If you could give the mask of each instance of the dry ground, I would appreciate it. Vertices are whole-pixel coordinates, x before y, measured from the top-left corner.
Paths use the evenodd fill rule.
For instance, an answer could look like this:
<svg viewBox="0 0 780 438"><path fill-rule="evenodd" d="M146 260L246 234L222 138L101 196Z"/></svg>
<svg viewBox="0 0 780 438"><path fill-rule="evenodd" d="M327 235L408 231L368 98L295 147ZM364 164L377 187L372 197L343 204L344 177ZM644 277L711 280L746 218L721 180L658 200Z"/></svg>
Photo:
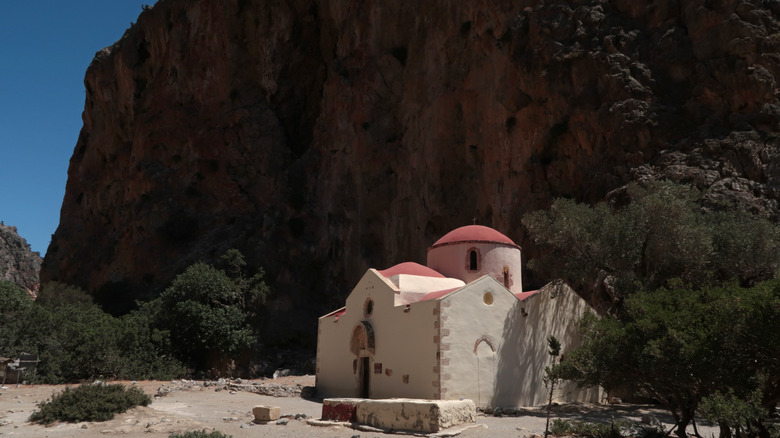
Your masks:
<svg viewBox="0 0 780 438"><path fill-rule="evenodd" d="M80 437L88 438L112 436L161 438L190 430L219 430L236 438L251 437L352 437L356 435L363 437L391 436L383 433L361 431L342 426L319 427L310 425L303 419L290 418L286 425L268 424L264 425L254 424L251 411L254 405L273 405L281 407L282 415L304 414L311 418L320 418L322 404L297 397L270 397L242 391L216 390L212 387L196 387L186 390L174 391L164 396L155 398L150 406L136 408L107 422L70 424L60 423L47 427L28 423L27 419L36 407L36 403L44 401L63 389L65 385L46 385L24 386L8 385L0 391L0 437L49 437L53 438ZM490 437L521 437L536 433L543 433L545 425L545 411L539 408L527 408L517 417L478 416L478 426L464 431L458 436L465 438ZM638 421L643 414L651 414L668 424L671 420L665 412L657 407L632 405L600 406L575 404L556 407L552 417L577 420L598 421L626 418ZM292 385L313 386L314 376L289 376L266 382ZM145 381L137 383L144 391L153 396L162 385L171 386L171 382ZM712 428L699 428L703 436L708 437L718 433Z"/></svg>

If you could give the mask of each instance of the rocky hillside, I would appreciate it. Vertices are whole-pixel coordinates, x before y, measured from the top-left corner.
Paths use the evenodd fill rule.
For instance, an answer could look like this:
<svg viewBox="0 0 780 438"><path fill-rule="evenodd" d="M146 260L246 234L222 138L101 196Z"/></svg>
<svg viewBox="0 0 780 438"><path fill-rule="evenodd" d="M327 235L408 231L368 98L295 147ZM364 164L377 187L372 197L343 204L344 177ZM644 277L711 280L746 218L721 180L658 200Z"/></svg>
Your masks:
<svg viewBox="0 0 780 438"><path fill-rule="evenodd" d="M317 313L336 307L368 266L385 267L403 260L424 261L426 247L452 228L473 222L492 226L524 245L521 215L562 196L593 202L632 180L663 177L697 185L715 205L740 205L776 220L780 214L780 170L778 80L780 72L780 5L762 0L677 0L639 1L443 0L419 2L356 0L161 0L143 13L119 42L98 52L87 72L84 124L71 161L61 220L44 262L42 276L90 289L109 308L119 311L162 288L175 274L197 259L210 259L232 246L241 249L251 263L264 265L277 293L268 327L275 327L294 313L305 323L298 329L310 338ZM280 333L292 333L286 323Z"/></svg>
<svg viewBox="0 0 780 438"><path fill-rule="evenodd" d="M16 227L6 225L0 222L0 281L8 281L14 283L28 291L32 297L36 297L40 288L39 275L43 259L38 252L32 252L31 248L27 241L18 234Z"/></svg>

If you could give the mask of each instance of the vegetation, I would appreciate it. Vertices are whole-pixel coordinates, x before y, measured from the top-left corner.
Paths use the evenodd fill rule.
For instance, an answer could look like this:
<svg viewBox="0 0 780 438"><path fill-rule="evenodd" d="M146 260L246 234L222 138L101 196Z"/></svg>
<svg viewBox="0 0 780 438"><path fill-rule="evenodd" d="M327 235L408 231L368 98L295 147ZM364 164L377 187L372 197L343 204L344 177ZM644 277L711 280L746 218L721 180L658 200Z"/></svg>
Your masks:
<svg viewBox="0 0 780 438"><path fill-rule="evenodd" d="M703 200L701 193L692 187L666 182L653 182L643 187L635 183L627 185L625 205L604 202L591 206L563 199L556 200L548 210L530 213L523 218L523 223L540 249L541 257L530 262L529 267L544 278L561 278L593 301L611 303L613 312L624 298L633 293L669 285L670 280L680 279L694 288L734 279L746 287L774 277L780 267L780 227L767 220L742 211L714 212L700 207Z"/></svg>
<svg viewBox="0 0 780 438"><path fill-rule="evenodd" d="M722 437L729 437L732 431L765 437L770 436L764 420L780 399L780 281L774 280L780 268L780 226L744 212L715 212L702 208L702 196L694 188L658 181L644 187L629 184L623 205L601 203L591 207L564 200L555 201L549 211L531 213L523 221L545 256L532 264L538 273L557 273L594 301L608 302L605 317L586 316L580 323L584 344L550 369L550 376L577 381L585 385L601 385L607 389L632 388L667 405L677 423L677 434L682 438L697 414L720 425Z"/></svg>
<svg viewBox="0 0 780 438"><path fill-rule="evenodd" d="M218 431L207 432L204 430L200 431L189 431L185 433L181 434L172 434L167 438L231 438L233 435L227 435L222 432Z"/></svg>
<svg viewBox="0 0 780 438"><path fill-rule="evenodd" d="M561 347L561 343L556 337L551 335L547 338L549 348L548 353L551 358L550 366L545 367L545 375L543 379L545 385L548 389L548 404L546 414L546 423L544 436L547 437L549 435L550 427L549 429L551 411L553 398L555 387L560 381L560 378L552 372L552 368L556 363L557 358L560 354Z"/></svg>
<svg viewBox="0 0 780 438"><path fill-rule="evenodd" d="M134 379L147 378L169 379L183 373L184 369L178 361L165 353L171 349L168 334L152 327L149 316L140 311L117 318L104 312L90 300L88 295L79 289L59 284L46 285L41 292L39 301L33 302L29 300L23 311L12 314L1 308L0 317L8 322L0 326L0 355L15 357L27 352L41 359L36 372L37 380L47 383L71 382L97 377ZM61 297L71 297L70 302Z"/></svg>
<svg viewBox="0 0 780 438"><path fill-rule="evenodd" d="M641 437L642 438L660 438L665 436L664 431L657 427L639 424L625 420L620 420L607 423L599 423L576 421L570 421L557 419L554 420L550 429L551 434L557 436L565 436L567 435L579 437L604 438Z"/></svg>
<svg viewBox="0 0 780 438"><path fill-rule="evenodd" d="M150 307L158 315L157 322L159 326L169 331L178 357L198 368L206 366L209 358L214 357L220 360L228 356L235 355L252 345L257 339L251 323L268 295L268 288L263 279L263 270L259 271L248 279L242 274L245 263L242 255L236 250L229 250L222 258L223 270L204 263L197 263L184 270Z"/></svg>
<svg viewBox="0 0 780 438"><path fill-rule="evenodd" d="M12 283L7 281L0 281L0 346L5 345L11 345L15 339L19 336L17 324L14 323L26 314L33 305L31 298L24 290Z"/></svg>
<svg viewBox="0 0 780 438"><path fill-rule="evenodd" d="M13 316L28 309L32 304L29 294L21 288L14 284L8 281L0 281L0 309L4 310L0 316L6 318L6 320L0 319L0 325L6 322Z"/></svg>
<svg viewBox="0 0 780 438"><path fill-rule="evenodd" d="M720 425L722 438L731 438L731 426L735 431L737 436L746 437L759 436L762 431L754 426L761 424L766 417L766 411L761 405L761 393L757 392L743 399L738 396L731 390L726 393L718 391L702 400L699 407L700 415L711 423ZM776 431L769 436L780 436L780 431Z"/></svg>
<svg viewBox="0 0 780 438"><path fill-rule="evenodd" d="M230 250L221 259L223 270L204 263L196 263L175 279L171 285L157 298L141 305L139 309L120 317L111 316L94 303L89 295L80 289L58 283L46 284L34 303L27 293L10 283L0 282L0 356L15 357L27 352L41 359L35 374L38 381L50 383L72 382L95 378L150 379L165 380L184 375L186 363L195 370L203 370L214 358L225 359L238 354L258 341L253 327L259 324L257 315L268 293L261 270L247 278L243 273L245 262L239 251Z"/></svg>
<svg viewBox="0 0 780 438"><path fill-rule="evenodd" d="M51 400L39 404L37 409L30 417L29 421L44 424L48 424L58 421L72 422L91 421L106 421L112 419L115 414L124 412L136 406L148 406L151 402L151 398L137 387L126 388L120 384L111 385L82 385L74 389L68 388L61 392L52 396Z"/></svg>
<svg viewBox="0 0 780 438"><path fill-rule="evenodd" d="M701 403L709 398L705 417L716 420L721 426L721 434L728 437L728 428L746 424L759 431L765 430L762 421L780 400L780 333L777 328L780 317L780 281L769 281L746 289L734 283L718 287L692 289L682 285L634 294L626 299L624 312L619 316L606 316L600 319L592 315L582 319L583 345L567 356L566 360L553 368L557 376L590 385L597 384L606 388L635 387L648 396L660 401L669 408L678 426L678 435L684 438L686 427L692 422ZM752 400L750 415L728 414L730 409L737 409L736 400ZM729 391L730 398L723 398L722 391Z"/></svg>

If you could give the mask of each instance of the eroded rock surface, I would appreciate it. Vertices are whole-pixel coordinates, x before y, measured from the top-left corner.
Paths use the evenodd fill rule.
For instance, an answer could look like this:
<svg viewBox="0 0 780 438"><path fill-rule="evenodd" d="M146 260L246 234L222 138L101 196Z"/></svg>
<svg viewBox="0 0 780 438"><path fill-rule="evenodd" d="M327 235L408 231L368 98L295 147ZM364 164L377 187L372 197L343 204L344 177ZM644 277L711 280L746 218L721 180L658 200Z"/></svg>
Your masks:
<svg viewBox="0 0 780 438"><path fill-rule="evenodd" d="M26 290L34 299L40 289L39 272L41 268L42 258L38 252L33 252L26 240L19 235L16 227L6 225L0 222L0 281L8 281L13 283Z"/></svg>
<svg viewBox="0 0 780 438"><path fill-rule="evenodd" d="M525 246L524 258L534 255L520 225L521 216L562 196L593 202L632 180L669 178L699 186L715 204L740 205L777 220L780 189L777 82L780 71L780 9L775 2L726 0L602 1L370 1L162 0L141 15L118 43L99 52L87 71L84 125L71 162L61 221L44 262L42 278L74 284L93 292L109 308L121 312L136 299L152 296L186 266L199 259L210 260L232 246L242 250L251 264L264 265L277 294L267 319L269 334L313 336L316 315L337 307L366 268L425 259L425 249L447 231L472 222L492 226ZM293 314L301 324L284 324Z"/></svg>

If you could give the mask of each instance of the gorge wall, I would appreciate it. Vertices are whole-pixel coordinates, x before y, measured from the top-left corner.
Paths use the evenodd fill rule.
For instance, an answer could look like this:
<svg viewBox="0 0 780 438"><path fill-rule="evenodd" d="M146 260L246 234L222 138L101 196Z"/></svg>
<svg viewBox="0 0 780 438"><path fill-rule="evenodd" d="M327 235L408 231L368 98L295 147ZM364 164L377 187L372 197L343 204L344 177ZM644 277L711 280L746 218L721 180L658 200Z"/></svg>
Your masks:
<svg viewBox="0 0 780 438"><path fill-rule="evenodd" d="M275 291L268 331L312 339L316 314L343 305L343 298L368 267L384 268L405 260L425 261L425 249L448 230L477 221L501 231L525 247L524 259L533 253L520 224L521 216L562 196L593 202L631 181L664 177L698 186L714 204L739 205L776 220L780 214L780 161L777 82L780 72L780 5L758 0L561 1L443 0L419 2L360 0L162 0L144 12L118 43L99 52L87 70L84 124L71 161L61 220L43 264L42 281L56 280L86 288L109 309L119 312L157 292L194 260L210 260L230 247L240 248L251 264L264 266ZM301 326L281 323L295 313Z"/></svg>
<svg viewBox="0 0 780 438"><path fill-rule="evenodd" d="M31 297L36 297L40 289L39 272L41 268L42 258L39 253L33 252L26 240L19 235L16 227L7 225L0 221L0 281L7 281L13 283L27 291Z"/></svg>

